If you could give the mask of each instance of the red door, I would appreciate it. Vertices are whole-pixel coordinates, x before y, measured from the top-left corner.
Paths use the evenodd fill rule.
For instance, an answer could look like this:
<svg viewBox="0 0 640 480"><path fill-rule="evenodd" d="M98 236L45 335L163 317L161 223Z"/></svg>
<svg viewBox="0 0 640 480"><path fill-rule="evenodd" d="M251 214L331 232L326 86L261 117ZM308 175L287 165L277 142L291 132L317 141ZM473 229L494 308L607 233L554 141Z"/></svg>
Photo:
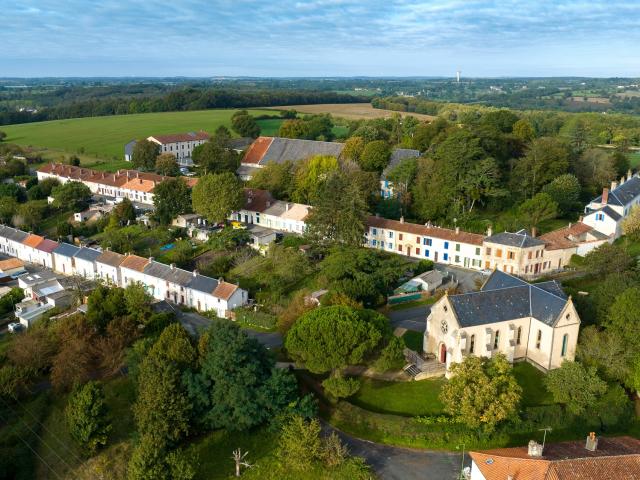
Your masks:
<svg viewBox="0 0 640 480"><path fill-rule="evenodd" d="M446 363L446 346L445 344L441 344L440 349L440 362L442 363Z"/></svg>

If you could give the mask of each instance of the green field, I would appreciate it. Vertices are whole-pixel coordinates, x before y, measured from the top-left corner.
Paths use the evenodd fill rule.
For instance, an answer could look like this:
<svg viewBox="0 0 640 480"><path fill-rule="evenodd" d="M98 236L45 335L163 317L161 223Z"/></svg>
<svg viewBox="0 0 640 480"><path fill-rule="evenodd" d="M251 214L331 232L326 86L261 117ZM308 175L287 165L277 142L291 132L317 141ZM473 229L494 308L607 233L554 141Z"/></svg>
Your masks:
<svg viewBox="0 0 640 480"><path fill-rule="evenodd" d="M143 138L153 134L164 134L203 130L211 133L221 125L230 126L230 118L236 110L228 109L198 111L153 113L82 118L3 126L2 130L7 134L6 142L42 149L44 158L51 159L57 154L80 154L82 163L88 165L93 164L92 158L104 160L109 163L100 165L105 169L120 168L126 165L123 161L124 145L132 139ZM279 119L258 121L264 124L264 134L273 134L279 127ZM249 110L252 115L273 115L278 113L271 110Z"/></svg>

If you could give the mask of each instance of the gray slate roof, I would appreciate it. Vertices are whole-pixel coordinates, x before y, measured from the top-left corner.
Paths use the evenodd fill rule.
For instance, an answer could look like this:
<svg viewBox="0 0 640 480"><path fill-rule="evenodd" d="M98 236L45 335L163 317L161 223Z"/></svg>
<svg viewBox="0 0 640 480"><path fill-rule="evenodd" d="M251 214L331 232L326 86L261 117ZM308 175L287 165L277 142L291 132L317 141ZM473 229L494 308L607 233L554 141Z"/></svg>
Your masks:
<svg viewBox="0 0 640 480"><path fill-rule="evenodd" d="M191 279L187 286L192 289L210 294L215 290L219 282L215 279L198 274L192 275Z"/></svg>
<svg viewBox="0 0 640 480"><path fill-rule="evenodd" d="M418 150L410 149L397 148L392 151L390 158L389 163L382 173L382 177L383 179L398 165L404 160L412 158L416 158L420 156L420 152Z"/></svg>
<svg viewBox="0 0 640 480"><path fill-rule="evenodd" d="M102 253L97 250L85 247L81 247L78 251L73 257L90 262L94 262Z"/></svg>
<svg viewBox="0 0 640 480"><path fill-rule="evenodd" d="M79 252L80 248L70 244L66 243L60 243L58 247L53 251L54 254L62 256L71 258Z"/></svg>
<svg viewBox="0 0 640 480"><path fill-rule="evenodd" d="M133 140L124 145L126 146L124 148L125 151L125 155L131 156L133 152L133 150L137 142L135 141L137 140Z"/></svg>
<svg viewBox="0 0 640 480"><path fill-rule="evenodd" d="M616 222L620 220L622 217L620 214L607 205L606 206L599 208L601 209L594 210L594 212L600 212L604 213Z"/></svg>
<svg viewBox="0 0 640 480"><path fill-rule="evenodd" d="M155 261L150 261L145 267L143 273L147 275L162 279L169 282L186 287L194 276L191 272L177 268Z"/></svg>
<svg viewBox="0 0 640 480"><path fill-rule="evenodd" d="M624 206L633 201L636 197L640 196L640 178L636 175L621 185L609 192L608 200L608 204L620 206ZM603 200L601 195L592 201L595 203L599 203Z"/></svg>
<svg viewBox="0 0 640 480"><path fill-rule="evenodd" d="M556 282L546 282L539 284L530 284L500 271L494 271L480 291L460 295L448 296L461 327L475 326L518 319L531 316L548 325L553 326L567 302L567 297Z"/></svg>
<svg viewBox="0 0 640 480"><path fill-rule="evenodd" d="M260 165L264 165L270 162L283 163L286 161L299 161L317 155L329 155L338 157L344 148L344 144L335 142L329 142L309 140L274 137L272 142L267 151L260 161Z"/></svg>
<svg viewBox="0 0 640 480"><path fill-rule="evenodd" d="M530 235L526 230L521 230L515 233L507 232L498 233L486 238L485 241L502 245L523 248L546 245L543 241Z"/></svg>
<svg viewBox="0 0 640 480"><path fill-rule="evenodd" d="M20 230L9 227L3 225L0 231L0 235L5 238L21 243L25 239L28 237L28 234Z"/></svg>

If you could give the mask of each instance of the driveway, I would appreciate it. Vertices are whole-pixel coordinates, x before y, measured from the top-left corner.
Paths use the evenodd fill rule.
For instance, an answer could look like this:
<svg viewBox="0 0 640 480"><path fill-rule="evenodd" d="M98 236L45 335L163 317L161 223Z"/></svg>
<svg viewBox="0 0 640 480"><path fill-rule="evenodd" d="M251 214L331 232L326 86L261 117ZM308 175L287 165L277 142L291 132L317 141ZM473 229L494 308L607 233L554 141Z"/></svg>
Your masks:
<svg viewBox="0 0 640 480"><path fill-rule="evenodd" d="M401 327L410 330L424 332L426 328L426 319L430 311L431 305L423 305L420 306L388 312L387 315L393 328Z"/></svg>
<svg viewBox="0 0 640 480"><path fill-rule="evenodd" d="M325 423L323 427L325 432L334 431L338 434L343 442L349 449L350 454L364 458L382 480L456 480L460 471L461 453L412 449L379 444L353 437L330 426ZM469 456L465 456L465 465L470 464Z"/></svg>

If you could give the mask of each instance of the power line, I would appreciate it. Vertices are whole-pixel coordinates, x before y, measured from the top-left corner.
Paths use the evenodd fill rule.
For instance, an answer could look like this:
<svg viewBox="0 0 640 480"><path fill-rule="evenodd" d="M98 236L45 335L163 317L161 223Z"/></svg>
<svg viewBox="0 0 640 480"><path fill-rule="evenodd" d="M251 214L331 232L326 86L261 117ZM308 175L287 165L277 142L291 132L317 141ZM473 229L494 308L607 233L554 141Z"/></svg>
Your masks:
<svg viewBox="0 0 640 480"><path fill-rule="evenodd" d="M31 433L37 437L39 441L57 457L71 472L74 469L48 444L44 440L41 436L36 433L21 417L16 410L12 408L2 399L3 404L18 418L18 420L22 422Z"/></svg>

